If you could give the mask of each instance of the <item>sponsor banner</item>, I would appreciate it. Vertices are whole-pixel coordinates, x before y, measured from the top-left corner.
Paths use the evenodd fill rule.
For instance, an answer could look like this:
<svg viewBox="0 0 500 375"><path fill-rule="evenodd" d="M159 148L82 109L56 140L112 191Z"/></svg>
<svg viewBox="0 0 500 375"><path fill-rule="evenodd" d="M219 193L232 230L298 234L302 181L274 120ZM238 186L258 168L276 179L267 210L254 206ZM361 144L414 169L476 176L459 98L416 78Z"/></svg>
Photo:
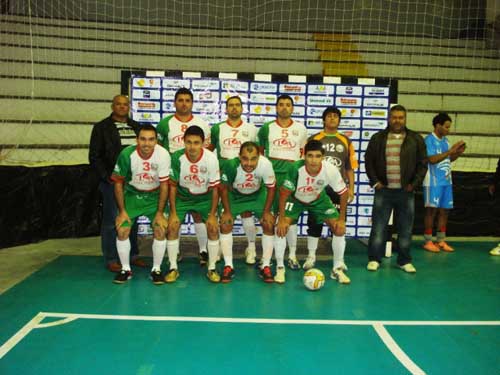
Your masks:
<svg viewBox="0 0 500 375"><path fill-rule="evenodd" d="M166 114L174 113L175 111L175 107L173 102L169 101L164 101L162 104L162 112Z"/></svg>
<svg viewBox="0 0 500 375"><path fill-rule="evenodd" d="M372 195L360 195L358 199L359 204L366 205L370 206L373 205L374 200L374 196Z"/></svg>
<svg viewBox="0 0 500 375"><path fill-rule="evenodd" d="M302 95L290 95L292 98L294 102L294 105L301 105L305 106L306 104L306 97Z"/></svg>
<svg viewBox="0 0 500 375"><path fill-rule="evenodd" d="M214 124L220 122L220 116L217 114L204 114L202 118L210 124ZM243 119L243 116L242 117Z"/></svg>
<svg viewBox="0 0 500 375"><path fill-rule="evenodd" d="M360 206L362 205L358 206L358 216L372 216L372 206Z"/></svg>
<svg viewBox="0 0 500 375"><path fill-rule="evenodd" d="M317 95L325 95L332 96L335 92L335 88L333 85L317 84L309 84L307 88L307 90L308 94Z"/></svg>
<svg viewBox="0 0 500 375"><path fill-rule="evenodd" d="M350 118L358 118L361 116L361 112L359 108L339 108L341 112L342 116L343 119L345 117Z"/></svg>
<svg viewBox="0 0 500 375"><path fill-rule="evenodd" d="M308 96L307 101L307 105L318 106L330 106L334 105L334 99L333 97L321 96Z"/></svg>
<svg viewBox="0 0 500 375"><path fill-rule="evenodd" d="M230 97L231 96L235 95L237 91L247 92L249 87L249 83L244 81L223 80L221 83L222 89L231 93Z"/></svg>
<svg viewBox="0 0 500 375"><path fill-rule="evenodd" d="M367 226L371 227L372 225L372 220L371 216L360 216L357 221L358 225L361 226Z"/></svg>
<svg viewBox="0 0 500 375"><path fill-rule="evenodd" d="M357 237L360 238L366 238L370 237L371 228L367 227L358 227L356 233Z"/></svg>
<svg viewBox="0 0 500 375"><path fill-rule="evenodd" d="M279 89L280 93L287 94L305 94L306 92L306 85L304 84L284 83L286 84L281 84L279 85Z"/></svg>
<svg viewBox="0 0 500 375"><path fill-rule="evenodd" d="M310 117L318 117L322 118L322 113L324 112L325 108L326 107L316 107L308 106L306 109L307 116Z"/></svg>
<svg viewBox="0 0 500 375"><path fill-rule="evenodd" d="M219 112L220 110L221 117L221 121L225 120L226 118L226 104L224 103L220 103ZM249 108L248 104L245 104L245 102L242 106L243 114L248 114ZM244 117L243 115L242 118Z"/></svg>
<svg viewBox="0 0 500 375"><path fill-rule="evenodd" d="M275 117L271 116L250 116L249 118L249 122L259 127L266 123L275 119Z"/></svg>
<svg viewBox="0 0 500 375"><path fill-rule="evenodd" d="M358 97L336 97L335 102L336 106L340 107L343 106L356 107L360 107L362 103L362 98Z"/></svg>
<svg viewBox="0 0 500 375"><path fill-rule="evenodd" d="M132 98L142 100L146 99L153 100L159 100L160 98L160 91L156 90L142 89L133 89L132 92Z"/></svg>
<svg viewBox="0 0 500 375"><path fill-rule="evenodd" d="M363 101L363 106L365 107L369 107L386 108L389 106L389 102L388 98L364 98Z"/></svg>
<svg viewBox="0 0 500 375"><path fill-rule="evenodd" d="M343 130L340 132L349 138L352 139L359 139L360 137L360 131L358 130Z"/></svg>
<svg viewBox="0 0 500 375"><path fill-rule="evenodd" d="M369 143L368 141L362 141L361 144L360 150L362 151L366 151L367 148Z"/></svg>
<svg viewBox="0 0 500 375"><path fill-rule="evenodd" d="M364 162L361 162L359 165L359 171L362 173L366 173L366 167ZM364 160L364 156L362 159Z"/></svg>
<svg viewBox="0 0 500 375"><path fill-rule="evenodd" d="M213 80L200 79L196 80L192 80L192 89L196 91L197 90L219 90L220 86L220 82L221 81L212 79Z"/></svg>
<svg viewBox="0 0 500 375"><path fill-rule="evenodd" d="M339 125L339 130L346 129L359 129L361 126L361 120L359 119L346 119L342 118Z"/></svg>
<svg viewBox="0 0 500 375"><path fill-rule="evenodd" d="M137 112L133 111L132 114L132 119L138 122L142 122L149 123L157 124L161 119L160 117L160 113L156 112Z"/></svg>
<svg viewBox="0 0 500 375"><path fill-rule="evenodd" d="M160 109L160 102L158 101L144 101L136 100L132 102L132 110L141 111L159 111Z"/></svg>
<svg viewBox="0 0 500 375"><path fill-rule="evenodd" d="M240 97L243 103L248 103L249 101L249 94L245 92L246 93L240 92L234 92L222 91L221 94L221 104L223 104L225 109L225 104L227 100L231 97L236 96Z"/></svg>
<svg viewBox="0 0 500 375"><path fill-rule="evenodd" d="M323 123L322 119L318 119L310 118L308 120L307 118L306 126L309 128L314 128L315 132L317 128L322 129L323 127Z"/></svg>
<svg viewBox="0 0 500 375"><path fill-rule="evenodd" d="M346 214L349 215L355 216L357 213L357 207L351 204L349 205L348 205L346 210Z"/></svg>
<svg viewBox="0 0 500 375"><path fill-rule="evenodd" d="M346 227L346 237L356 237L356 228L354 227Z"/></svg>
<svg viewBox="0 0 500 375"><path fill-rule="evenodd" d="M358 190L359 194L373 194L374 192L373 188L370 185L366 184L359 184L358 186Z"/></svg>
<svg viewBox="0 0 500 375"><path fill-rule="evenodd" d="M388 125L387 120L381 120L367 119L363 119L362 125L363 123L363 128L372 129L377 129L381 130L385 129Z"/></svg>
<svg viewBox="0 0 500 375"><path fill-rule="evenodd" d="M366 118L382 118L386 119L387 117L388 111L385 109L363 109L363 117Z"/></svg>
<svg viewBox="0 0 500 375"><path fill-rule="evenodd" d="M263 92L272 93L277 91L277 89L278 85L276 83L264 82L252 82L250 85L250 91L255 92Z"/></svg>
<svg viewBox="0 0 500 375"><path fill-rule="evenodd" d="M275 94L257 94L253 93L251 94L250 95L250 102L253 103L257 103L270 104L275 105L277 99L277 95Z"/></svg>
<svg viewBox="0 0 500 375"><path fill-rule="evenodd" d="M164 78L163 78L162 81L162 87L166 89L171 89L175 91L179 89L180 88L191 88L191 80L187 79Z"/></svg>
<svg viewBox="0 0 500 375"><path fill-rule="evenodd" d="M294 106L294 110L293 111L292 116L301 116L301 117L305 116L305 107L298 106ZM303 118L302 118L298 121L303 122Z"/></svg>
<svg viewBox="0 0 500 375"><path fill-rule="evenodd" d="M345 96L343 95L352 96L361 96L362 94L362 89L364 89L360 86L337 86L336 91L337 96Z"/></svg>
<svg viewBox="0 0 500 375"><path fill-rule="evenodd" d="M275 106L273 105L263 105L257 104L259 105L250 105L250 114L265 115L275 116Z"/></svg>
<svg viewBox="0 0 500 375"><path fill-rule="evenodd" d="M360 144L360 142L356 140L352 140L352 143L353 147L356 151L359 150Z"/></svg>
<svg viewBox="0 0 500 375"><path fill-rule="evenodd" d="M175 98L175 95L176 91L172 90L162 90L162 99L165 101L171 101L173 102Z"/></svg>
<svg viewBox="0 0 500 375"><path fill-rule="evenodd" d="M346 225L351 226L355 226L356 224L356 217L352 216L347 216L346 219Z"/></svg>
<svg viewBox="0 0 500 375"><path fill-rule="evenodd" d="M360 183L364 183L369 184L369 179L367 175L365 174L359 174L358 181ZM363 154L364 156L364 153Z"/></svg>
<svg viewBox="0 0 500 375"><path fill-rule="evenodd" d="M145 77L141 78L133 78L132 81L132 87L137 88L160 88L161 86L161 79L159 78L148 78Z"/></svg>
<svg viewBox="0 0 500 375"><path fill-rule="evenodd" d="M389 96L389 87L381 87L365 86L364 89L364 95L367 96Z"/></svg>
<svg viewBox="0 0 500 375"><path fill-rule="evenodd" d="M213 113L218 114L219 109L219 105L218 103L210 102L205 103L201 102L194 102L192 111L196 113Z"/></svg>
<svg viewBox="0 0 500 375"><path fill-rule="evenodd" d="M362 133L362 139L365 140L370 140L372 136L378 132L377 130L363 130Z"/></svg>
<svg viewBox="0 0 500 375"><path fill-rule="evenodd" d="M193 92L194 100L194 102L201 101L215 101L218 106L220 99L219 93L214 91L200 91L198 92Z"/></svg>
<svg viewBox="0 0 500 375"><path fill-rule="evenodd" d="M358 159L359 162L363 162L364 164L365 158L365 152L359 152Z"/></svg>

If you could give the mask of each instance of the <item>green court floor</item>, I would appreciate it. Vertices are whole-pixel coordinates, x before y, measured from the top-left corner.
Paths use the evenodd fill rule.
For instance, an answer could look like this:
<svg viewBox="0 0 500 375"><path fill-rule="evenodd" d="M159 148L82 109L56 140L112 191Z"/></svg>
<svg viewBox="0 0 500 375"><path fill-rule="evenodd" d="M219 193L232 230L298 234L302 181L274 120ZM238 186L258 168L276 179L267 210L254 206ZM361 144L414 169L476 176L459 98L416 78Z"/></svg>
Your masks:
<svg viewBox="0 0 500 375"><path fill-rule="evenodd" d="M417 275L408 275L395 267L395 257L385 260L377 274L366 271L366 250L359 242L349 242L347 259L352 285L345 286L328 279L323 289L317 292L307 291L302 284L302 271L288 271L285 285L267 284L260 281L255 269L236 261L236 280L226 285L209 283L195 259L186 259L180 264L181 278L173 285L154 286L148 279L148 270L137 269L132 280L124 285L115 285L98 257L62 256L0 296L0 374L212 374L229 371L244 374L262 373L281 374L323 373L356 374L396 374L417 373L440 374L498 374L500 367L498 352L500 332L500 259L488 255L489 243L456 243L457 252L452 254L433 254L422 252L416 242L413 251ZM328 274L331 263L323 260L317 266Z"/></svg>

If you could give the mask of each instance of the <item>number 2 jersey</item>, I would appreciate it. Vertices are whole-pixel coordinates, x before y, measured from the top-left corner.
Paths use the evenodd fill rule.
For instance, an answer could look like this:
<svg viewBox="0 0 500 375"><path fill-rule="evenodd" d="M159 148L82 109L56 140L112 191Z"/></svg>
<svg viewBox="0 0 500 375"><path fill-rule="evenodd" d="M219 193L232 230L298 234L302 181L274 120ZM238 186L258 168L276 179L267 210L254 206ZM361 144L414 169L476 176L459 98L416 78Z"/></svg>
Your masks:
<svg viewBox="0 0 500 375"><path fill-rule="evenodd" d="M247 123L242 120L238 125L239 126L233 127L226 121L216 124L211 127L211 142L215 147L215 149L219 158L230 159L237 157L239 155L240 147L244 142L251 141L255 142L256 140L257 129L253 124Z"/></svg>
<svg viewBox="0 0 500 375"><path fill-rule="evenodd" d="M169 176L171 165L171 158L168 152L160 145L155 145L153 152L148 158L142 156L137 145L130 145L124 149L119 155L111 179L114 181L124 182L126 191L133 193L144 192L151 192L157 190L161 182L165 182L169 180Z"/></svg>
<svg viewBox="0 0 500 375"><path fill-rule="evenodd" d="M157 128L159 143L168 150L171 154L179 150L184 148L184 134L187 128L194 125L198 126L203 130L205 138L204 144L205 148L210 142L210 128L207 122L200 117L192 115L188 121L181 121L175 114L166 117L159 122Z"/></svg>
<svg viewBox="0 0 500 375"><path fill-rule="evenodd" d="M218 160L214 153L206 149L201 149L201 154L197 160L191 161L186 154L184 148L172 154L172 164L170 176L171 182L176 183L177 187L177 198L184 200L205 200L209 189L217 186L220 182L220 174Z"/></svg>
<svg viewBox="0 0 500 375"><path fill-rule="evenodd" d="M260 156L256 168L251 172L244 171L239 158L234 158L227 161L223 164L221 177L222 183L232 188L232 192L243 195L249 195L257 192L264 186L271 188L275 186L276 182L274 173L271 162L265 156Z"/></svg>
<svg viewBox="0 0 500 375"><path fill-rule="evenodd" d="M287 176L283 183L283 187L292 192L292 196L299 201L305 204L310 204L319 198L322 193L325 194L324 189L329 185L339 196L347 191L347 187L338 169L331 164L323 160L319 172L314 176L308 173L304 160L299 160L289 166Z"/></svg>

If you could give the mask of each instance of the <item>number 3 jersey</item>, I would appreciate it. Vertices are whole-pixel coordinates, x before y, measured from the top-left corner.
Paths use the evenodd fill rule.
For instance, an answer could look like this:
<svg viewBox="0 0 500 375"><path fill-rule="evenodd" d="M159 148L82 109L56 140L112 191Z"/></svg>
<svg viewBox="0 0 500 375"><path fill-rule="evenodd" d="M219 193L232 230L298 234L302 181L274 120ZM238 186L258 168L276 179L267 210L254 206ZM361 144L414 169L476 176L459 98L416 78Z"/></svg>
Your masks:
<svg viewBox="0 0 500 375"><path fill-rule="evenodd" d="M150 192L158 189L161 182L165 182L169 180L169 176L171 165L171 158L168 152L160 145L155 145L153 152L148 158L142 156L137 145L130 145L124 149L119 155L111 179L114 181L125 183L125 190L133 193L142 192Z"/></svg>
<svg viewBox="0 0 500 375"><path fill-rule="evenodd" d="M315 175L309 174L306 168L304 159L290 165L287 176L284 181L283 187L293 192L293 197L303 203L308 204L318 199L328 184L339 196L347 191L346 185L338 169L331 164L323 160L321 166L320 171Z"/></svg>
<svg viewBox="0 0 500 375"><path fill-rule="evenodd" d="M234 158L227 161L223 164L221 180L226 185L232 187L232 191L244 195L252 194L260 190L264 185L270 188L274 187L276 182L274 173L271 162L265 156L260 156L256 168L251 172L244 171L239 158Z"/></svg>
<svg viewBox="0 0 500 375"><path fill-rule="evenodd" d="M225 121L214 125L211 129L211 143L215 146L218 158L229 159L236 158L239 154L241 144L248 141L256 142L256 135L257 131L254 125L242 121L234 128Z"/></svg>
<svg viewBox="0 0 500 375"><path fill-rule="evenodd" d="M177 197L182 200L186 200L196 198L195 196L204 195L208 193L209 189L217 186L220 182L220 174L218 160L214 153L206 149L201 149L201 154L197 160L191 161L186 154L184 148L172 154L172 166L170 176L171 181L177 183Z"/></svg>
<svg viewBox="0 0 500 375"><path fill-rule="evenodd" d="M200 117L192 115L188 121L184 122L179 119L176 115L170 115L160 121L157 127L159 143L168 150L171 154L179 150L184 148L184 134L187 128L194 125L198 126L203 130L205 138L204 144L205 148L210 142L210 128L207 122Z"/></svg>

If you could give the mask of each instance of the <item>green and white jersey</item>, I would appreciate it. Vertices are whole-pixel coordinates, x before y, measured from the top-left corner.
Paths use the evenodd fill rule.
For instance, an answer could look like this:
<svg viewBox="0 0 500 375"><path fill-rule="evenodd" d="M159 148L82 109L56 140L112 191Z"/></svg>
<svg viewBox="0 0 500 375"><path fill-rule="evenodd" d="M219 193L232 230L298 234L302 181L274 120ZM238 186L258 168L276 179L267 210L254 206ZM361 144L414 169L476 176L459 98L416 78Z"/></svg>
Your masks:
<svg viewBox="0 0 500 375"><path fill-rule="evenodd" d="M200 117L192 115L187 122L181 121L175 114L166 117L159 122L157 128L159 143L164 147L172 154L180 149L184 148L184 139L183 141L184 134L187 128L194 125L199 126L204 131L205 139L204 144L206 148L210 143L210 127L208 123Z"/></svg>
<svg viewBox="0 0 500 375"><path fill-rule="evenodd" d="M184 200L190 199L194 195L202 195L208 193L209 189L217 186L220 182L220 174L218 160L214 153L206 149L202 149L199 159L192 162L186 154L184 148L172 154L172 166L170 176L171 180L177 184L177 195Z"/></svg>
<svg viewBox="0 0 500 375"><path fill-rule="evenodd" d="M239 158L232 158L223 164L221 180L226 185L232 187L233 191L245 195L252 194L260 190L263 185L264 185L270 188L274 187L276 183L275 175L270 161L265 156L260 156L256 168L251 172L244 171Z"/></svg>
<svg viewBox="0 0 500 375"><path fill-rule="evenodd" d="M320 170L315 176L309 174L306 168L304 159L290 165L288 174L283 184L283 187L293 192L294 198L303 203L308 204L318 199L328 184L339 196L348 190L338 168L323 160Z"/></svg>
<svg viewBox="0 0 500 375"><path fill-rule="evenodd" d="M218 123L211 127L211 141L217 152L217 157L225 159L231 159L237 157L239 154L240 147L244 142L251 141L255 142L256 140L257 129L254 125L241 120L239 124L235 127L233 127L226 121Z"/></svg>
<svg viewBox="0 0 500 375"><path fill-rule="evenodd" d="M280 126L276 120L264 124L259 130L258 135L258 142L260 146L264 147L265 155L270 159L273 164L275 174L286 173L287 167L290 161L296 161L301 158L301 154L307 140L307 129L302 123L291 120L291 125L287 128Z"/></svg>
<svg viewBox="0 0 500 375"><path fill-rule="evenodd" d="M125 183L125 191L129 191L134 193L139 192L150 192L158 189L161 182L165 182L169 180L169 176L171 165L171 158L168 152L161 146L157 144L154 149L152 155L146 158L141 155L139 148L135 145L131 145L122 150L118 157L111 179L114 181L120 181Z"/></svg>

